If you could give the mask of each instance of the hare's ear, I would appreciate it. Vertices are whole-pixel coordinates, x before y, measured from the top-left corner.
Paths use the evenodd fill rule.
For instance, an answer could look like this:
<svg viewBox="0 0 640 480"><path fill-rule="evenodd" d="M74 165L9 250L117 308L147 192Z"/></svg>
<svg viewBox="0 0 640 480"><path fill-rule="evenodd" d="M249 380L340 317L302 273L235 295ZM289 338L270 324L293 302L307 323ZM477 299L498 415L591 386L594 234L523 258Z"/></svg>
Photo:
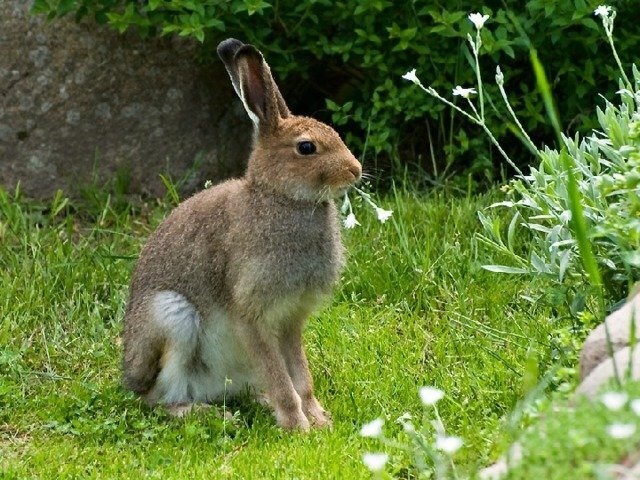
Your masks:
<svg viewBox="0 0 640 480"><path fill-rule="evenodd" d="M244 44L240 41L233 38L229 38L220 43L217 48L217 54L223 62L229 74L234 89L239 97L241 97L240 85L235 60L235 56L238 51Z"/></svg>
<svg viewBox="0 0 640 480"><path fill-rule="evenodd" d="M235 91L241 99L250 117L259 128L266 130L276 127L280 118L284 118L290 115L289 111L273 79L269 68L260 52L251 45L246 45L234 39L227 39L218 46L218 53L225 64L230 75Z"/></svg>

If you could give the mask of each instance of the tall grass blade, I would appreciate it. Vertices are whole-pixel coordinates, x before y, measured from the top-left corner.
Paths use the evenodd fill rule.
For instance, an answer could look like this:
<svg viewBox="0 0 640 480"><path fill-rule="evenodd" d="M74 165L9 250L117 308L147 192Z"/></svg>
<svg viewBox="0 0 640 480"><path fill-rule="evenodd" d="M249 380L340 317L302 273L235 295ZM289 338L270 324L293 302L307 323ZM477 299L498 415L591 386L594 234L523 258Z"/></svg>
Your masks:
<svg viewBox="0 0 640 480"><path fill-rule="evenodd" d="M543 98L546 111L558 140L558 148L560 148L564 145L564 141L562 137L562 130L559 118L551 92L551 89L543 66L539 60L537 52L534 48L530 48L530 58L536 79L538 89Z"/></svg>
<svg viewBox="0 0 640 480"><path fill-rule="evenodd" d="M573 159L567 152L558 115L544 68L538 57L535 49L530 48L530 59L533 67L538 89L543 98L546 111L557 137L560 153L559 161L567 176L567 198L572 217L572 230L578 244L580 258L591 284L595 288L599 307L599 313L603 318L605 314L603 285L599 269L589 239L588 226L584 215L583 200L574 172L575 166ZM613 361L614 376L618 384L622 383L616 363L613 359L614 351L606 319L604 323L608 354Z"/></svg>

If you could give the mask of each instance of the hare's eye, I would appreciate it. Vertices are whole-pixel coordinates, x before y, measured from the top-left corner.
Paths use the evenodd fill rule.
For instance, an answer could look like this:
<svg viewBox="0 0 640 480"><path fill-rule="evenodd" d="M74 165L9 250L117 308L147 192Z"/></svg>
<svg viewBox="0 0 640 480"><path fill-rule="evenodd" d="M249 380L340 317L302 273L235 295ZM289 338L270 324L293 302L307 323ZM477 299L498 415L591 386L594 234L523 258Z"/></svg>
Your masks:
<svg viewBox="0 0 640 480"><path fill-rule="evenodd" d="M316 152L316 146L313 142L309 141L302 141L297 144L297 150L299 154L304 155L310 155Z"/></svg>

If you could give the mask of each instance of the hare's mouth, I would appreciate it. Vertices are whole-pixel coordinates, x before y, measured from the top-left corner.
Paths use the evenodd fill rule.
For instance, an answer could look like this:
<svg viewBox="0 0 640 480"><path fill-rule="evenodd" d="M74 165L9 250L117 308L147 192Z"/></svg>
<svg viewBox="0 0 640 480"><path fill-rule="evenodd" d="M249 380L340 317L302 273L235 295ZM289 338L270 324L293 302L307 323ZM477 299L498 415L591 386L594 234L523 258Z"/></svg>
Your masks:
<svg viewBox="0 0 640 480"><path fill-rule="evenodd" d="M355 184L349 184L347 185L342 185L338 187L333 187L329 189L325 190L326 200L333 199L338 199L344 197L344 195L348 193L351 188L355 186Z"/></svg>

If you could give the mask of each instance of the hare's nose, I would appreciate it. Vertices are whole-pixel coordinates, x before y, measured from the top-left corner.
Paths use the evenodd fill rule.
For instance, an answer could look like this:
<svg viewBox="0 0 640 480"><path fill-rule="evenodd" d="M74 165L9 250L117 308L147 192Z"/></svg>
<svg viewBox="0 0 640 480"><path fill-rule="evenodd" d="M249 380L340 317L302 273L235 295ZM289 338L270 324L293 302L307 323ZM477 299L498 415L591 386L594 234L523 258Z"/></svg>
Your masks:
<svg viewBox="0 0 640 480"><path fill-rule="evenodd" d="M358 161L351 163L348 168L349 172L352 174L354 182L359 180L361 178L362 168Z"/></svg>

